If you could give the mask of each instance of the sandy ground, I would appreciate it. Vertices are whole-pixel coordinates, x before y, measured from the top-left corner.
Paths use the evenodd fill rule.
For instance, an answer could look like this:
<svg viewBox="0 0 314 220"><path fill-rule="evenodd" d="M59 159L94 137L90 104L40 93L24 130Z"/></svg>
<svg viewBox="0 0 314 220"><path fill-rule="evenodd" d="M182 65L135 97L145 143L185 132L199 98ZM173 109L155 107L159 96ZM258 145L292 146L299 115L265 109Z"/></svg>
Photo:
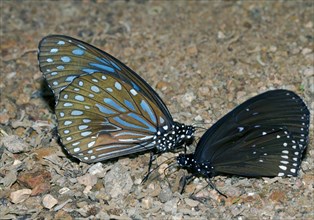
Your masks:
<svg viewBox="0 0 314 220"><path fill-rule="evenodd" d="M186 171L173 169L164 176L162 165L146 184L141 184L149 159L149 153L132 156L90 165L79 163L66 155L56 141L54 129L56 122L52 111L43 95L43 79L37 63L37 44L47 34L63 34L79 38L96 46L117 57L137 72L155 88L169 108L174 118L181 122L208 127L238 104L259 93L276 88L290 89L299 94L309 106L312 116L314 112L314 46L314 8L313 1L212 1L208 2L184 1L86 1L1 1L1 23L0 140L0 219L76 219L80 218L99 219L206 219L210 218L227 219L313 219L314 153L313 124L310 131L310 143L298 178L264 178L258 179L220 176L213 179L218 188L228 195L227 199L208 187L204 179L198 178L190 183L183 194L179 194L179 181ZM175 153L165 153L156 162L160 165L165 159L174 157ZM197 138L204 132L199 129Z"/></svg>

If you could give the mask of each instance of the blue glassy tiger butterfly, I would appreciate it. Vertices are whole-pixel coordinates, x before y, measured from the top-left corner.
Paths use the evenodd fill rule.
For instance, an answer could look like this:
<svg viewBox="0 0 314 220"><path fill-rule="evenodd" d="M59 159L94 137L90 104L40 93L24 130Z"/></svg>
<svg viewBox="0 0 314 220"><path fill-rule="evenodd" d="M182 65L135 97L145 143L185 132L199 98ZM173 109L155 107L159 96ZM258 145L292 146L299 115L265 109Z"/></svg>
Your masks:
<svg viewBox="0 0 314 220"><path fill-rule="evenodd" d="M90 163L154 149L160 152L173 150L184 144L192 138L195 131L194 127L175 122L165 104L154 90L137 74L117 59L103 51L82 41L67 36L57 35L52 35L43 38L39 45L38 57L40 69L54 94L56 101L55 111L58 123L57 129L62 144L69 154L86 163Z"/></svg>
<svg viewBox="0 0 314 220"><path fill-rule="evenodd" d="M234 109L215 123L212 127L207 130L198 143L193 154L180 154L177 158L177 162L179 166L186 169L191 172L191 176L203 176L208 180L210 185L214 187L210 181L211 177L222 174L236 175L250 177L297 176L303 154L307 146L309 139L309 131L310 113L307 107L303 101L298 95L291 91L285 90L273 90L258 95L246 101Z"/></svg>

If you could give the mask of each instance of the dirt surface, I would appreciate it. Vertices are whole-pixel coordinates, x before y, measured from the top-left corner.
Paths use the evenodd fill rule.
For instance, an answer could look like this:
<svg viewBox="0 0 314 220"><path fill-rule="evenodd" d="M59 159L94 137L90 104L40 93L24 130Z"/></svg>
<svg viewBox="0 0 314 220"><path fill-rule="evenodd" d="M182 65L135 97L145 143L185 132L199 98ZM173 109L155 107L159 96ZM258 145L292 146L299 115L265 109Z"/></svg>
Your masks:
<svg viewBox="0 0 314 220"><path fill-rule="evenodd" d="M55 130L56 120L44 94L43 79L37 63L37 44L47 34L63 34L79 38L108 52L127 64L155 88L167 105L175 119L186 124L195 124L207 128L238 104L255 95L274 88L282 88L292 90L302 96L314 115L314 34L314 10L313 1L215 1L207 2L185 1L84 1L0 1L1 31L0 132L1 143L0 150L0 219L75 219L79 218L100 219L206 219L210 218L225 219L313 219L314 153L313 124L310 129L310 143L299 176L295 178L263 178L259 179L221 176L212 179L216 186L229 197L224 197L208 187L205 179L197 178L188 185L183 194L179 194L179 180L188 173L182 170L172 169L164 176L162 165L146 184L140 184L148 167L149 153L131 156L96 164L83 164L66 155L56 140ZM157 165L169 158L174 158L175 153L166 153L157 159ZM204 130L198 130L197 137L201 136Z"/></svg>

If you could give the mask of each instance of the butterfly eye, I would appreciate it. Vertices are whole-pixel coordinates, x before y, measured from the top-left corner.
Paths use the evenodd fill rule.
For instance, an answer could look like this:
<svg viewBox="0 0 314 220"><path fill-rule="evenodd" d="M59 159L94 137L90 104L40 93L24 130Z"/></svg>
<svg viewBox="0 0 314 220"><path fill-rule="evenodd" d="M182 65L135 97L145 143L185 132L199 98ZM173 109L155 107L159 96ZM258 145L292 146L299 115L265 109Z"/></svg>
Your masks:
<svg viewBox="0 0 314 220"><path fill-rule="evenodd" d="M226 115L213 125L201 138L193 154L180 155L177 159L177 163L182 167L188 169L192 172L192 175L201 175L207 178L221 174L237 175L241 176L256 177L291 176L296 176L300 167L303 154L308 144L309 136L310 113L307 107L301 98L293 92L285 90L275 90L261 94L250 99L240 105Z"/></svg>
<svg viewBox="0 0 314 220"><path fill-rule="evenodd" d="M137 74L114 57L86 43L70 37L58 35L53 35L45 38L40 42L38 59L40 68L54 94L57 101L55 110L58 122L58 133L62 143L69 154L87 163L105 160L129 154L152 150L159 152L169 151L179 147L192 137L196 128L173 121L171 114L156 92Z"/></svg>

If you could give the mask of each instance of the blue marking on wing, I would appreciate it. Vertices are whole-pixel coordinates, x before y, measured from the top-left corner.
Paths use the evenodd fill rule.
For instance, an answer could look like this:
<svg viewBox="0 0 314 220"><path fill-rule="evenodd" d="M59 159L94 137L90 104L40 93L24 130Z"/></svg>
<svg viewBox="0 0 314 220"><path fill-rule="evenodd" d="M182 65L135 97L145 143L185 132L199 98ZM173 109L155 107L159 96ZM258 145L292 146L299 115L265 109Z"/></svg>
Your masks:
<svg viewBox="0 0 314 220"><path fill-rule="evenodd" d="M111 118L114 120L125 127L133 128L143 130L147 130L152 132L156 132L156 128L155 130L153 126L148 125L149 127L147 128L143 127L133 124L130 123L123 120L119 117L118 116L116 117ZM139 116L133 113L131 113L127 115L137 120L138 121L142 122L144 120L140 118L139 117ZM144 123L147 124L147 122Z"/></svg>
<svg viewBox="0 0 314 220"><path fill-rule="evenodd" d="M122 69L118 66L112 61L110 61L113 67L114 66L116 69L120 70Z"/></svg>
<svg viewBox="0 0 314 220"><path fill-rule="evenodd" d="M160 124L162 124L166 121L160 116L159 118L160 122Z"/></svg>
<svg viewBox="0 0 314 220"><path fill-rule="evenodd" d="M135 90L140 91L140 89L132 80L131 82L132 86Z"/></svg>
<svg viewBox="0 0 314 220"><path fill-rule="evenodd" d="M98 108L100 112L107 114L113 114L117 113L113 111L97 103L98 104L95 104L97 108Z"/></svg>
<svg viewBox="0 0 314 220"><path fill-rule="evenodd" d="M72 82L74 78L75 79L77 76L76 75L74 76L69 76L64 80L67 82Z"/></svg>
<svg viewBox="0 0 314 220"><path fill-rule="evenodd" d="M145 100L142 100L140 104L141 108L148 113L150 118L153 122L155 124L157 123L155 114L154 113L150 107Z"/></svg>
<svg viewBox="0 0 314 220"><path fill-rule="evenodd" d="M103 101L107 104L111 106L117 110L117 111L122 112L126 112L126 109L121 106L111 99L109 98L104 98L104 99Z"/></svg>
<svg viewBox="0 0 314 220"><path fill-rule="evenodd" d="M108 60L104 58L97 57L96 60L97 60L107 65L109 65L110 64Z"/></svg>
<svg viewBox="0 0 314 220"><path fill-rule="evenodd" d="M148 127L149 128L145 130L148 130L152 132L156 132L156 128L152 126L145 120L138 115L134 113L128 113L130 114L126 114L129 116L140 122Z"/></svg>
<svg viewBox="0 0 314 220"><path fill-rule="evenodd" d="M71 60L71 58L67 56L63 56L62 58L61 56L61 60L66 63L70 62Z"/></svg>
<svg viewBox="0 0 314 220"><path fill-rule="evenodd" d="M113 121L114 120L125 127L136 128L134 129L148 130L144 128L130 123L123 120L119 117L117 116L118 117L113 117Z"/></svg>
<svg viewBox="0 0 314 220"><path fill-rule="evenodd" d="M82 70L82 71L88 73L89 74L91 74L98 71L95 69L91 69L85 68L83 69Z"/></svg>
<svg viewBox="0 0 314 220"><path fill-rule="evenodd" d="M124 100L124 102L128 108L134 111L136 111L136 110L132 103L127 100Z"/></svg>
<svg viewBox="0 0 314 220"><path fill-rule="evenodd" d="M96 63L89 63L90 66L96 67L103 70L114 73L115 72L114 69L108 66Z"/></svg>
<svg viewBox="0 0 314 220"><path fill-rule="evenodd" d="M81 56L82 55L86 52L85 51L79 48L74 49L72 52L75 56L76 55Z"/></svg>

